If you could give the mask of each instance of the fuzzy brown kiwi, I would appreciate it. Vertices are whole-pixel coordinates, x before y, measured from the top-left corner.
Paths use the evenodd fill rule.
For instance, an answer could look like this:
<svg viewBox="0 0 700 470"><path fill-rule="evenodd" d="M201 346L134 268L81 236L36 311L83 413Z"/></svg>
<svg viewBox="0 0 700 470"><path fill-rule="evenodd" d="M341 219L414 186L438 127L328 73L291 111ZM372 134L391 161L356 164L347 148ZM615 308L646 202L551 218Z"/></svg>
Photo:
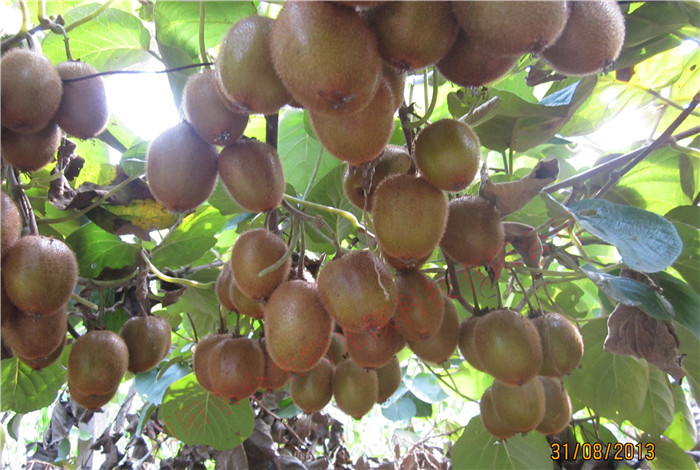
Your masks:
<svg viewBox="0 0 700 470"><path fill-rule="evenodd" d="M92 330L79 337L73 344L68 358L67 377L70 387L83 395L106 395L114 392L120 383L127 370L129 359L127 345L119 335L109 330Z"/></svg>
<svg viewBox="0 0 700 470"><path fill-rule="evenodd" d="M2 145L2 158L15 168L24 171L35 171L40 169L52 162L58 150L61 141L62 135L61 129L54 123L49 123L46 127L31 134L22 134L16 133L8 129L2 129L1 137Z"/></svg>
<svg viewBox="0 0 700 470"><path fill-rule="evenodd" d="M68 302L76 285L78 272L78 264L74 253L65 243L59 240L39 235L27 235L19 239L11 248L2 263L2 280L6 293L14 305L21 310L50 316Z"/></svg>
<svg viewBox="0 0 700 470"><path fill-rule="evenodd" d="M56 349L52 352L46 356L39 358L31 359L22 357L17 355L18 359L26 365L35 370L41 370L55 363L60 357L63 352L66 342L65 336L64 339Z"/></svg>
<svg viewBox="0 0 700 470"><path fill-rule="evenodd" d="M416 342L424 341L436 335L443 320L445 308L445 295L434 281L418 270L397 273L396 280L399 296L393 316L393 321L401 334L407 341Z"/></svg>
<svg viewBox="0 0 700 470"><path fill-rule="evenodd" d="M120 331L120 335L127 345L129 352L129 361L128 370L135 373L148 371L157 365L168 354L171 344L171 331L169 323L163 316L140 316L131 318L125 322Z"/></svg>
<svg viewBox="0 0 700 470"><path fill-rule="evenodd" d="M19 356L26 359L38 359L51 355L66 337L66 328L67 316L65 306L61 306L57 311L47 316L24 312L16 308L5 309L1 312L3 317L2 332L2 337L7 345Z"/></svg>
<svg viewBox="0 0 700 470"><path fill-rule="evenodd" d="M56 70L48 59L39 53L25 49L12 49L4 53L0 62L0 81L2 85L0 92L0 113L2 126L17 133L26 134L36 133L47 126L57 111L60 103L63 89L61 78Z"/></svg>
<svg viewBox="0 0 700 470"><path fill-rule="evenodd" d="M371 410L378 398L378 379L376 371L364 369L355 363L351 358L347 358L336 366L333 376L333 395L339 409L350 416L356 419L360 419Z"/></svg>
<svg viewBox="0 0 700 470"><path fill-rule="evenodd" d="M197 134L206 142L213 145L224 146L230 145L242 136L248 122L248 115L234 112L229 109L220 95L218 90L218 86L214 71L210 70L205 70L200 73L189 76L185 85L182 98L182 108L185 118L191 125Z"/></svg>
<svg viewBox="0 0 700 470"><path fill-rule="evenodd" d="M502 424L508 428L518 432L528 432L534 429L541 421L545 413L545 399L544 388L540 380L534 379L520 386L510 385L496 379L492 385L492 399L495 412Z"/></svg>
<svg viewBox="0 0 700 470"><path fill-rule="evenodd" d="M337 364L345 358L348 354L348 350L347 341L344 335L335 331L331 334L331 338L328 350L326 356L334 365Z"/></svg>
<svg viewBox="0 0 700 470"><path fill-rule="evenodd" d="M274 209L280 204L284 195L285 184L282 166L278 153L270 144L252 139L237 141L223 149L219 156L219 175L227 190L237 204L251 212L262 212Z"/></svg>
<svg viewBox="0 0 700 470"><path fill-rule="evenodd" d="M289 380L291 373L277 366L270 356L265 345L264 337L260 341L260 346L263 350L265 361L263 379L260 387L264 390L268 391L277 390L286 384Z"/></svg>
<svg viewBox="0 0 700 470"><path fill-rule="evenodd" d="M550 377L561 377L568 374L576 368L580 362L584 352L584 344L582 336L574 324L565 317L557 313L546 313L531 320L538 330L541 341L543 360L539 375Z"/></svg>
<svg viewBox="0 0 700 470"><path fill-rule="evenodd" d="M219 304L225 309L230 311L235 309L235 305L232 298L233 280L230 263L225 263L217 276L215 283L215 291Z"/></svg>
<svg viewBox="0 0 700 470"><path fill-rule="evenodd" d="M460 331L458 314L453 302L449 298L445 298L445 302L444 315L438 331L431 337L423 341L408 341L409 348L421 359L425 361L438 364L442 364L450 358L457 347Z"/></svg>
<svg viewBox="0 0 700 470"><path fill-rule="evenodd" d="M404 91L406 74L385 63L382 63L382 75L389 85L394 99L394 109L398 109L403 105L404 99Z"/></svg>
<svg viewBox="0 0 700 470"><path fill-rule="evenodd" d="M494 408L492 393L492 388L490 385L484 392L480 400L480 418L485 429L492 435L498 439L507 439L515 436L516 431L504 425L498 417Z"/></svg>
<svg viewBox="0 0 700 470"><path fill-rule="evenodd" d="M68 387L71 399L80 406L86 409L93 410L98 409L110 402L112 398L116 395L116 387L113 391L102 394L87 394L82 392L69 382Z"/></svg>
<svg viewBox="0 0 700 470"><path fill-rule="evenodd" d="M229 400L238 401L251 396L261 385L264 377L265 359L260 344L256 341L243 337L236 338L230 335L212 346L208 368L209 376L215 394Z"/></svg>
<svg viewBox="0 0 700 470"><path fill-rule="evenodd" d="M206 390L214 394L214 388L211 381L209 373L209 365L211 362L211 353L215 345L229 336L226 334L209 334L200 339L195 348L193 358L193 367L195 376L199 384Z"/></svg>
<svg viewBox="0 0 700 470"><path fill-rule="evenodd" d="M480 371L486 371L479 358L479 354L474 344L474 328L481 317L473 316L461 321L460 326L458 346L463 357L471 366Z"/></svg>
<svg viewBox="0 0 700 470"><path fill-rule="evenodd" d="M153 194L158 201L169 209L181 212L194 209L207 199L212 192L218 175L217 169L218 165L217 156L215 147L203 141L194 131L188 123L183 122L159 134L151 143L148 149L146 159L146 172L149 185Z"/></svg>
<svg viewBox="0 0 700 470"><path fill-rule="evenodd" d="M563 383L559 380L548 377L536 377L543 385L545 400L545 412L543 417L535 429L543 434L548 435L558 434L566 428L571 420L572 406L569 395Z"/></svg>
<svg viewBox="0 0 700 470"><path fill-rule="evenodd" d="M259 300L269 297L278 285L287 279L291 263L291 257L287 257L285 263L260 278L259 273L277 262L285 255L287 248L283 238L264 229L252 229L241 234L233 245L230 262L233 276L237 285L244 294L250 298Z"/></svg>
<svg viewBox="0 0 700 470"><path fill-rule="evenodd" d="M274 23L271 36L271 50L274 67L285 86L299 103L310 111L323 114L352 114L367 106L375 94L381 74L381 60L376 50L376 41L370 29L355 11L343 6L329 2L286 2Z"/></svg>
<svg viewBox="0 0 700 470"><path fill-rule="evenodd" d="M294 403L306 413L312 413L322 410L330 401L333 395L332 380L334 369L333 365L327 358L321 358L314 368L297 377L292 381L291 386L290 393Z"/></svg>
<svg viewBox="0 0 700 470"><path fill-rule="evenodd" d="M346 331L347 346L350 357L354 360L356 364L362 367L370 369L377 369L385 366L398 351L404 347L405 341L394 324L391 322L383 327L375 328L371 327L364 330L350 331Z"/></svg>
<svg viewBox="0 0 700 470"><path fill-rule="evenodd" d="M401 384L402 374L400 364L396 356L393 356L385 366L376 370L378 381L378 392L377 403L383 403L394 394Z"/></svg>
<svg viewBox="0 0 700 470"><path fill-rule="evenodd" d="M103 79L99 76L87 79L75 81L70 80L89 76L99 73L96 69L85 62L73 61L67 61L57 64L56 69L63 82L63 92L60 104L55 116L55 121L67 134L82 139L86 139L94 137L101 133L106 127L109 119L109 113Z"/></svg>
<svg viewBox="0 0 700 470"><path fill-rule="evenodd" d="M0 256L4 257L15 242L19 239L22 228L22 219L16 205L10 196L4 192L1 192L1 209L0 232L1 249Z"/></svg>

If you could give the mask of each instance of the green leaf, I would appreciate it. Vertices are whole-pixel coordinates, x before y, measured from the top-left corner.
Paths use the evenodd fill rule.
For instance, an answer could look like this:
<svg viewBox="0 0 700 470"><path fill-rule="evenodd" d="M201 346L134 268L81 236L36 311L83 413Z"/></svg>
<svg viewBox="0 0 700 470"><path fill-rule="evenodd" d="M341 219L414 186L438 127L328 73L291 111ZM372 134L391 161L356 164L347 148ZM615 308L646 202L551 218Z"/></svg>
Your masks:
<svg viewBox="0 0 700 470"><path fill-rule="evenodd" d="M241 214L247 212L237 205L223 184L220 179L218 179L213 192L211 196L209 197L208 202L214 207L223 215Z"/></svg>
<svg viewBox="0 0 700 470"><path fill-rule="evenodd" d="M163 398L168 387L178 380L188 375L191 371L189 367L181 362L170 366L161 376L162 367L155 368L146 372L135 374L135 378L134 382L137 391L145 401L149 402L155 405L159 405L163 402Z"/></svg>
<svg viewBox="0 0 700 470"><path fill-rule="evenodd" d="M674 403L674 411L673 420L670 426L665 430L664 435L670 440L684 450L688 451L694 448L696 444L698 433L693 415L689 407L686 395L679 385L673 383L672 388Z"/></svg>
<svg viewBox="0 0 700 470"><path fill-rule="evenodd" d="M646 453L648 465L651 470L666 470L670 469L677 470L698 470L694 460L690 456L674 443L664 439L655 439L651 441L645 440L642 453ZM652 445L654 458L650 458L649 452L650 448L650 444Z"/></svg>
<svg viewBox="0 0 700 470"><path fill-rule="evenodd" d="M139 18L122 10L108 7L95 18L68 32L71 52L73 59L79 59L95 67L98 71L121 70L128 68L133 65L150 59L151 55L147 52L150 42L150 34ZM52 33L47 35L42 44L43 53L55 63L66 60L64 40L62 36ZM91 3L70 10L63 15L67 25L85 17L102 6L98 3Z"/></svg>
<svg viewBox="0 0 700 470"><path fill-rule="evenodd" d="M388 419L395 422L400 421L406 421L416 416L417 410L416 404L408 393L406 393L399 397L397 400L393 401L387 406L381 405L381 411L383 416Z"/></svg>
<svg viewBox="0 0 700 470"><path fill-rule="evenodd" d="M226 220L214 207L204 205L199 207L195 213L186 217L182 223L174 230L164 244L152 252L152 262L159 267L179 268L195 261L207 252L216 242L215 234L223 227Z"/></svg>
<svg viewBox="0 0 700 470"><path fill-rule="evenodd" d="M60 359L44 369L36 371L23 363L16 357L0 360L0 392L2 396L1 411L11 410L20 413L26 413L44 408L50 405L55 399L58 391L65 382L65 368Z"/></svg>
<svg viewBox="0 0 700 470"><path fill-rule="evenodd" d="M629 278L615 276L602 272L598 270L590 264L586 264L580 268L582 272L592 280L601 291L615 300L626 305L636 306L651 317L662 320L668 320L674 318L675 314L672 304L653 289L639 282Z"/></svg>
<svg viewBox="0 0 700 470"><path fill-rule="evenodd" d="M526 435L518 435L505 441L499 441L488 433L483 425L479 416L472 418L450 451L451 462L454 469L469 470L497 469L501 470L522 469L543 469L552 468L553 462L550 457L551 453L549 444L544 436L538 433L532 432Z"/></svg>
<svg viewBox="0 0 700 470"><path fill-rule="evenodd" d="M90 139L88 140L75 140L76 146L75 154L83 158L85 161L80 173L73 182L73 187L78 187L84 183L93 183L99 185L109 185L114 181L117 175L116 166L110 163L109 148L105 143L96 139Z"/></svg>
<svg viewBox="0 0 700 470"><path fill-rule="evenodd" d="M630 422L637 428L654 435L661 435L666 430L673 420L674 408L674 400L671 385L666 374L655 367L649 367L649 388L645 402L640 413L630 418Z"/></svg>
<svg viewBox="0 0 700 470"><path fill-rule="evenodd" d="M433 415L433 405L422 400L417 397L409 391L405 396L412 400L416 407L415 417L422 418L420 417L429 418Z"/></svg>
<svg viewBox="0 0 700 470"><path fill-rule="evenodd" d="M170 385L166 391L159 412L159 420L164 423L164 430L171 436L188 445L209 445L218 450L225 450L235 448L252 435L254 424L254 415L248 399L235 403L229 403L220 397L208 392L201 387L193 374L189 374Z"/></svg>
<svg viewBox="0 0 700 470"><path fill-rule="evenodd" d="M80 276L90 279L97 278L105 268L119 269L134 263L138 252L138 247L124 242L117 236L103 230L95 224L89 223L72 232L66 239L66 242L75 253L78 263Z"/></svg>
<svg viewBox="0 0 700 470"><path fill-rule="evenodd" d="M146 170L146 156L149 142L139 142L131 147L123 153L120 162L120 166L126 175L130 177L145 174Z"/></svg>
<svg viewBox="0 0 700 470"><path fill-rule="evenodd" d="M675 312L675 320L685 326L700 340L700 296L686 283L664 272L656 274L656 278L664 294L664 297L669 300Z"/></svg>
<svg viewBox="0 0 700 470"><path fill-rule="evenodd" d="M687 373L688 382L691 388L692 394L696 402L700 402L700 342L688 329L681 325L676 325L676 334L680 343L678 350L679 355L682 356L681 365Z"/></svg>
<svg viewBox="0 0 700 470"><path fill-rule="evenodd" d="M584 229L605 241L617 247L620 252L623 261L632 269L644 272L654 272L661 271L673 264L680 254L683 246L682 241L675 228L670 222L657 214L637 208L619 204L615 204L605 200L589 199L579 201L570 206L571 212Z"/></svg>
<svg viewBox="0 0 700 470"><path fill-rule="evenodd" d="M409 390L419 399L428 403L434 403L439 402L447 398L447 394L443 391L437 378L432 373L423 372L411 378L407 377L404 380Z"/></svg>
<svg viewBox="0 0 700 470"><path fill-rule="evenodd" d="M579 366L565 380L567 390L585 405L593 409L595 413L620 423L636 416L642 411L649 386L649 366L645 361L629 356L621 356L605 352L602 346L607 333L607 327L605 321L595 320L588 323L581 328L581 333L584 339L584 355Z"/></svg>
<svg viewBox="0 0 700 470"><path fill-rule="evenodd" d="M679 206L670 211L666 214L666 218L672 221L683 241L684 246L683 250L673 266L695 291L700 294L700 207L696 206Z"/></svg>

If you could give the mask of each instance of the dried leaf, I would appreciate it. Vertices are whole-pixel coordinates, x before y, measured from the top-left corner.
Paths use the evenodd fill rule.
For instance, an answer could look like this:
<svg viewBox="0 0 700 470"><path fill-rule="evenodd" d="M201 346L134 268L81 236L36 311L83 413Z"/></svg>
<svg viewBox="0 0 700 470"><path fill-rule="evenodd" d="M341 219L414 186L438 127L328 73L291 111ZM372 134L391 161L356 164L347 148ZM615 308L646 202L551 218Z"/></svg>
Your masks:
<svg viewBox="0 0 700 470"><path fill-rule="evenodd" d="M511 244L516 252L520 255L525 265L534 268L539 268L543 252L543 246L539 235L535 232L533 227L525 224L514 222L503 222L503 227L505 234L505 241Z"/></svg>
<svg viewBox="0 0 700 470"><path fill-rule="evenodd" d="M552 159L539 162L529 174L519 180L500 183L493 183L483 168L481 174L481 184L478 195L489 200L503 216L513 213L523 207L545 187L555 181L559 172L559 165L558 160Z"/></svg>
<svg viewBox="0 0 700 470"><path fill-rule="evenodd" d="M220 452L216 455L216 461L215 470L226 470L230 469L245 470L249 470L248 459L247 461L246 453L242 445L240 445L235 448Z"/></svg>

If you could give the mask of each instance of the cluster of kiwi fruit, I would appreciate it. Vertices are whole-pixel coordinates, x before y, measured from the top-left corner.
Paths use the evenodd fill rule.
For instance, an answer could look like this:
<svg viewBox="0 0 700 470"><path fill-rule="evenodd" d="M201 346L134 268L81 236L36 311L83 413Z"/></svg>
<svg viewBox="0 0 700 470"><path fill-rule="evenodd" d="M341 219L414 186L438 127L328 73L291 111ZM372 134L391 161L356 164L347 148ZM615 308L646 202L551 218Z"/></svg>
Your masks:
<svg viewBox="0 0 700 470"><path fill-rule="evenodd" d="M4 53L0 62L2 87L1 91L2 157L5 162L22 171L35 171L50 163L56 154L64 133L82 139L93 138L102 132L108 124L109 115L103 81L91 65L80 61L65 61L54 66L47 58L38 52L22 48L15 48Z"/></svg>
<svg viewBox="0 0 700 470"><path fill-rule="evenodd" d="M560 378L577 368L583 354L583 341L578 329L565 317L557 313L545 313L529 318L509 309L498 309L481 316L473 316L461 323L459 335L459 348L465 360L475 368L494 376L494 382L484 393L480 400L481 418L484 427L496 438L507 439L519 432L528 432L534 429L546 435L557 434L566 428L571 418L571 400Z"/></svg>

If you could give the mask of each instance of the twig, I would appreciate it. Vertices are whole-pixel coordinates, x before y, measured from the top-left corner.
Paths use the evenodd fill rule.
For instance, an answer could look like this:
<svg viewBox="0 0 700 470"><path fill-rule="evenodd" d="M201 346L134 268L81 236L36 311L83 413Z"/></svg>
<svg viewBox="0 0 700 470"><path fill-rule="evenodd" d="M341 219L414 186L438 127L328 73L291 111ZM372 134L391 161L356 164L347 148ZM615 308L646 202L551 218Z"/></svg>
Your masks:
<svg viewBox="0 0 700 470"><path fill-rule="evenodd" d="M199 41L200 55L202 62L208 62L209 60L208 55L206 51L205 36L206 12L206 1L200 1L199 16ZM205 68L211 68L208 64Z"/></svg>
<svg viewBox="0 0 700 470"><path fill-rule="evenodd" d="M173 277L167 275L163 273L154 266L148 258L146 253L143 249L141 252L141 256L148 266L151 271L160 279L164 281L188 287L191 287L203 289L209 289L213 287L215 283L214 282L202 283L193 280Z"/></svg>
<svg viewBox="0 0 700 470"><path fill-rule="evenodd" d="M448 297L452 299L456 299L467 311L473 315L475 312L474 308L464 297L461 292L454 263L446 258L447 267L450 284L450 291Z"/></svg>

